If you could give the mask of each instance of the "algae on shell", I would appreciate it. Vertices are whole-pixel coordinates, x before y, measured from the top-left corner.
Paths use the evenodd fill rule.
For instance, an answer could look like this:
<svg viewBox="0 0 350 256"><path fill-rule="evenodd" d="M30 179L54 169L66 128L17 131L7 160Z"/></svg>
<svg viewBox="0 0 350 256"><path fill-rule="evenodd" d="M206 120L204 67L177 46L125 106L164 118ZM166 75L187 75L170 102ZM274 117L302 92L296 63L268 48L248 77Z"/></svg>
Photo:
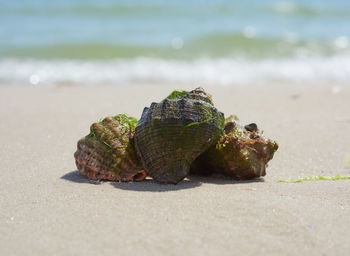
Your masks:
<svg viewBox="0 0 350 256"><path fill-rule="evenodd" d="M211 98L200 87L190 92L181 92L175 91L159 103L152 103L150 107L144 109L142 116L135 130L135 144L138 154L147 173L155 180L162 183L177 183L187 176L190 170L190 165L195 159L212 145L215 144L220 137L224 128L224 115L213 106Z"/></svg>
<svg viewBox="0 0 350 256"><path fill-rule="evenodd" d="M266 175L266 170L267 164L273 157L278 148L277 142L265 138L254 123L244 126L240 125L237 121L230 117L226 122L223 136L219 140L216 144L212 146L195 160L191 166L191 174L208 175L214 173L218 173L238 179L251 179Z"/></svg>
<svg viewBox="0 0 350 256"><path fill-rule="evenodd" d="M135 180L136 181L142 180L146 177L146 173L143 169L137 158L133 143L134 130L137 123L137 120L124 114L120 114L112 117L108 117L97 123L93 123L90 128L90 134L78 141L77 150L74 155L76 161L76 165L80 173L94 180L127 181Z"/></svg>

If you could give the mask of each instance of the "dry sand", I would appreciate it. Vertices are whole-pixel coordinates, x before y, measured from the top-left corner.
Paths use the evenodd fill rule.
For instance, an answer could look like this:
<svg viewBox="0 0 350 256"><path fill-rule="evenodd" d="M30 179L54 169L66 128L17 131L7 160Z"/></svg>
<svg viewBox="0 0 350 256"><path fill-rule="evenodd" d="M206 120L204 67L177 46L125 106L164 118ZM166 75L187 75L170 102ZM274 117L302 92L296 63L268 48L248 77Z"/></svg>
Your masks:
<svg viewBox="0 0 350 256"><path fill-rule="evenodd" d="M350 154L350 87L343 87L340 92L332 95L332 85L308 86L268 85L220 87L207 86L207 90L212 94L218 108L226 114L236 113L243 122L256 122L264 130L266 135L279 141L280 147L267 170L267 176L261 181L241 182L216 178L203 178L193 177L176 185L159 185L149 180L141 183L93 183L78 174L73 159L77 140L88 133L89 125L101 117L125 112L139 118L144 107L165 97L176 86L143 85L139 86L107 86L98 88L66 87L38 88L0 87L0 153L1 157L0 188L0 255L236 255L348 255L350 251L350 180L330 181L313 181L294 184L277 183L276 179L302 176L319 175L350 174L350 167L345 165L345 160Z"/></svg>

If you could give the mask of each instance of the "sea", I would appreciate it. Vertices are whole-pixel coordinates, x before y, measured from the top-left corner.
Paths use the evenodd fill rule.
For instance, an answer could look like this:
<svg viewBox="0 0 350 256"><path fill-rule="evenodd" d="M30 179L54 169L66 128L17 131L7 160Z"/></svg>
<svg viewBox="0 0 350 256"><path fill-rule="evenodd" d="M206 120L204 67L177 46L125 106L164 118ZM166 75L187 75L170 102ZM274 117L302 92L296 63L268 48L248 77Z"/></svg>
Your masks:
<svg viewBox="0 0 350 256"><path fill-rule="evenodd" d="M130 83L177 83L214 84L226 86L234 84L268 83L272 82L285 83L323 83L350 84L350 0L295 0L287 1L265 0L175 0L39 0L0 0L0 85L40 85L44 86L61 85L122 85Z"/></svg>

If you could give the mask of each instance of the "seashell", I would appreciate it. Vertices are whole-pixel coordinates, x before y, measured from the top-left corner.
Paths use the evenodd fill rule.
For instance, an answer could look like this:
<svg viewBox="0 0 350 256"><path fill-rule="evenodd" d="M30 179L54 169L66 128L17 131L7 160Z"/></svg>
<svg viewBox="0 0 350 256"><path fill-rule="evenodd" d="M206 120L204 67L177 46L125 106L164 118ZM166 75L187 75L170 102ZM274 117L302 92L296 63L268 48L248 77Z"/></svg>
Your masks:
<svg viewBox="0 0 350 256"><path fill-rule="evenodd" d="M96 180L123 181L139 181L145 179L146 174L139 162L134 148L133 137L137 120L124 114L111 117L107 117L98 123L93 123L90 128L90 134L78 141L77 150L74 155L77 167L81 174L85 175L91 179Z"/></svg>
<svg viewBox="0 0 350 256"><path fill-rule="evenodd" d="M138 155L147 173L155 180L162 183L171 183L176 184L189 174L191 163L201 154L208 149L211 145L215 144L220 137L224 128L224 115L214 107L210 96L201 89L201 87L189 92L185 91L174 91L169 96L159 103L152 103L150 107L144 109L142 116L135 130L135 144Z"/></svg>
<svg viewBox="0 0 350 256"><path fill-rule="evenodd" d="M191 166L191 174L208 175L214 173L218 173L238 179L251 179L266 175L266 170L267 164L273 157L278 148L277 142L264 138L262 134L255 123L250 124L243 127L236 120L230 119L226 119L224 134L215 145L211 147L203 154L198 157Z"/></svg>

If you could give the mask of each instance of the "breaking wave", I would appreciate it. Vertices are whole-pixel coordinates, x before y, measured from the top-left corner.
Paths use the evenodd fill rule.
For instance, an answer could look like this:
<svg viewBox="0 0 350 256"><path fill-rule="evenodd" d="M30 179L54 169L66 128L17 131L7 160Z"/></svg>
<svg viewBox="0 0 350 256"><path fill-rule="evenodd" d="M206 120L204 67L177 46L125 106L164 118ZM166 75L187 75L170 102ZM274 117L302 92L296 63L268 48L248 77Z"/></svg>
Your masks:
<svg viewBox="0 0 350 256"><path fill-rule="evenodd" d="M303 58L249 60L241 59L213 59L205 58L193 60L175 60L140 57L132 59L92 60L66 60L4 59L0 60L0 84L7 85L21 85L25 84L44 85L58 85L62 84L77 85L123 84L136 82L169 83L190 83L227 85L238 83L271 82L315 82L319 81L343 83L350 82L350 54L340 56Z"/></svg>

